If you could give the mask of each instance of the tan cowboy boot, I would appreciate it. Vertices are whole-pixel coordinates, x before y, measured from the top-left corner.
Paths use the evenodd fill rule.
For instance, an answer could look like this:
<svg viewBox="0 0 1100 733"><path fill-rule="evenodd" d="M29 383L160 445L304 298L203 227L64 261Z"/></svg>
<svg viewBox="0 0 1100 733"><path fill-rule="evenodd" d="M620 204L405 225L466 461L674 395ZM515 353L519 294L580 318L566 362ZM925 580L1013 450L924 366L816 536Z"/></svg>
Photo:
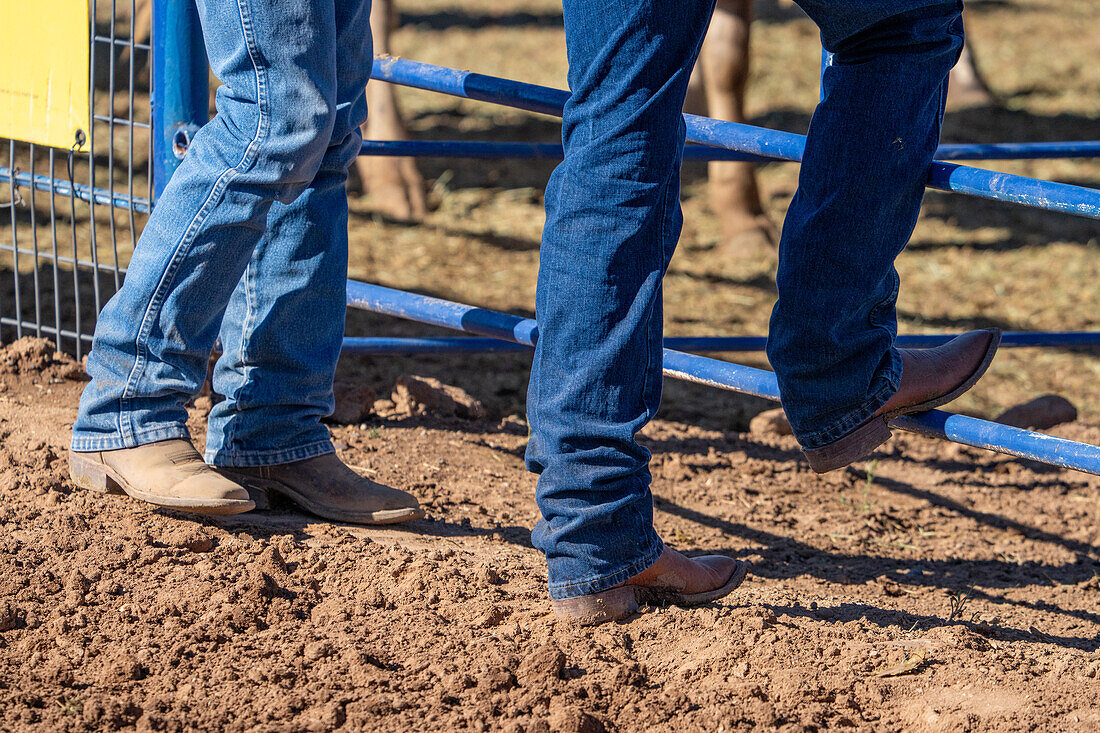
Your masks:
<svg viewBox="0 0 1100 733"><path fill-rule="evenodd" d="M811 467L816 473L823 473L846 466L864 457L892 436L889 421L901 415L931 410L952 401L967 391L985 374L1000 344L1001 330L992 328L967 332L938 347L927 349L899 349L903 367L899 387L893 396L867 420L843 437L817 449L802 449Z"/></svg>
<svg viewBox="0 0 1100 733"><path fill-rule="evenodd" d="M180 439L157 442L132 448L98 452L69 452L70 479L79 487L103 493L123 494L159 506L205 514L234 514L252 510L255 505L244 488L220 475L205 463L190 442Z"/></svg>
<svg viewBox="0 0 1100 733"><path fill-rule="evenodd" d="M383 485L361 476L341 462L335 455L331 453L296 462L262 467L219 467L219 471L225 476L246 486L261 508L268 507L268 494L273 493L285 497L306 511L329 520L366 524L390 524L419 518L424 515L416 499L408 493Z"/></svg>
<svg viewBox="0 0 1100 733"><path fill-rule="evenodd" d="M598 593L552 601L552 607L555 615L585 626L623 619L635 613L640 605L693 607L711 602L732 592L744 581L749 567L748 563L720 555L712 555L690 558L666 546L662 554L653 565L616 587Z"/></svg>

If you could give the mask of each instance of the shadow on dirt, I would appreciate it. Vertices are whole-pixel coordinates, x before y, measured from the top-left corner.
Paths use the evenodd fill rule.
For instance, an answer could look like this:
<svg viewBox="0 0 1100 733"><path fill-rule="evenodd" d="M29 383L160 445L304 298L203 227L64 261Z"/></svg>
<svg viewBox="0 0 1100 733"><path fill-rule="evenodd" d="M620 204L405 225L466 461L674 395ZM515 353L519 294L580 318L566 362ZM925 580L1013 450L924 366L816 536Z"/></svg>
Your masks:
<svg viewBox="0 0 1100 733"><path fill-rule="evenodd" d="M900 585L935 587L957 592L969 591L973 597L995 605L1008 604L1100 623L1100 613L1074 609L1065 609L1050 601L1020 601L975 590L971 586L1011 589L1026 585L1074 584L1089 581L1100 566L1094 559L1100 548L1071 540L997 516L971 510L932 492L916 489L907 484L875 478L889 490L924 499L934 505L973 519L989 527L1013 528L1036 540L1058 545L1078 554L1078 561L1071 565L1054 565L1031 562L1019 563L997 560L907 560L869 555L849 555L824 551L794 539L703 514L662 497L655 497L655 507L669 514L763 546L759 553L765 560L752 570L760 578L783 579L808 575L830 582L848 585L859 585L883 578ZM942 625L946 619L930 616L920 616L855 604L835 620L845 621L865 617L876 624L909 626L916 622ZM1092 651L1100 647L1100 641L1093 637L1050 637L1044 634L1039 641ZM734 548L723 551L732 555L746 555L746 550ZM1028 632L1006 629L1006 633L1024 634Z"/></svg>
<svg viewBox="0 0 1100 733"><path fill-rule="evenodd" d="M337 527L368 537L382 533L410 543L426 540L466 537L471 538L493 538L524 549L533 549L530 539L530 528L516 525L504 525L490 528L474 527L467 520L457 523L436 519L421 519L393 525L377 526L365 526L333 522L302 513L288 502L276 500L270 510L220 517L204 517L162 509L156 511L174 518L234 532L244 532L256 539L270 539L275 536L290 534L300 541L306 541L317 533L310 528Z"/></svg>

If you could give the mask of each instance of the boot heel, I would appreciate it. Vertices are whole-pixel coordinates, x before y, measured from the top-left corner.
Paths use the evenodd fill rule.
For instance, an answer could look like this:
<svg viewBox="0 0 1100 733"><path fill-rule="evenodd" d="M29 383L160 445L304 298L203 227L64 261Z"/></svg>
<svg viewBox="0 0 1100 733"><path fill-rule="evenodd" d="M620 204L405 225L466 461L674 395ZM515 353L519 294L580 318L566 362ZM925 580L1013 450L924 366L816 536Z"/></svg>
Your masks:
<svg viewBox="0 0 1100 733"><path fill-rule="evenodd" d="M96 461L81 454L69 451L69 465L70 477L74 484L81 488L100 493L113 494L124 494L123 488L107 474L105 468Z"/></svg>
<svg viewBox="0 0 1100 733"><path fill-rule="evenodd" d="M598 593L566 599L552 601L552 608L555 615L583 626L595 625L624 618L637 612L638 604L634 586L621 586Z"/></svg>
<svg viewBox="0 0 1100 733"><path fill-rule="evenodd" d="M802 450L813 470L819 474L844 467L866 456L891 437L892 433L887 424L887 419L883 416L876 416L851 433L821 448Z"/></svg>

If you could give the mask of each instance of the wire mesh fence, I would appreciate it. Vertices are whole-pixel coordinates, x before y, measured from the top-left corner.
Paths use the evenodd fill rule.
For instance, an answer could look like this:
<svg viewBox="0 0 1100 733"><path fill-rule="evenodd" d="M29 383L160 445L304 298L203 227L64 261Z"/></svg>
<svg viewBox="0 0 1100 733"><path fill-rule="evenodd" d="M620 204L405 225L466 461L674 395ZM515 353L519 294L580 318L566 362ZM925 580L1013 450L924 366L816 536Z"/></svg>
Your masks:
<svg viewBox="0 0 1100 733"><path fill-rule="evenodd" d="M150 59L151 2L147 0L90 0L90 127L83 152L61 150L13 140L0 139L0 335L0 344L25 336L49 338L60 349L81 357L89 348L97 314L121 284L126 265L149 212L153 195L151 168Z"/></svg>

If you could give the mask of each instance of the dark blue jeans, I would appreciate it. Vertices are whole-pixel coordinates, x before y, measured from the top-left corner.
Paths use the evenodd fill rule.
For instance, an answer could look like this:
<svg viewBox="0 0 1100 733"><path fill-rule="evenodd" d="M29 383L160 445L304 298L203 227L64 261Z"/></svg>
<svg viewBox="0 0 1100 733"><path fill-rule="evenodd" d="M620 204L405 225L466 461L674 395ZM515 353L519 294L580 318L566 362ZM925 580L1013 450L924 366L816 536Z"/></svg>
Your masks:
<svg viewBox="0 0 1100 733"><path fill-rule="evenodd" d="M658 558L664 547L653 529L648 452L634 438L659 408L662 374L662 281L680 233L679 175L685 131L680 115L690 74L709 20L712 3L681 0L598 3L564 0L571 97L565 109L563 134L566 156L549 181L536 303L540 333L527 400L532 436L527 451L527 467L539 475L537 499L542 516L532 538L548 559L550 596L563 598L603 591L642 571ZM780 246L779 299L773 314L768 351L795 434L805 447L817 447L851 431L894 394L900 377L900 361L895 347L897 278L892 262L908 240L918 214L928 167L937 144L948 75L963 44L959 0L800 0L821 29L823 44L835 57L824 77L824 99L813 116L797 194L789 209Z"/></svg>

